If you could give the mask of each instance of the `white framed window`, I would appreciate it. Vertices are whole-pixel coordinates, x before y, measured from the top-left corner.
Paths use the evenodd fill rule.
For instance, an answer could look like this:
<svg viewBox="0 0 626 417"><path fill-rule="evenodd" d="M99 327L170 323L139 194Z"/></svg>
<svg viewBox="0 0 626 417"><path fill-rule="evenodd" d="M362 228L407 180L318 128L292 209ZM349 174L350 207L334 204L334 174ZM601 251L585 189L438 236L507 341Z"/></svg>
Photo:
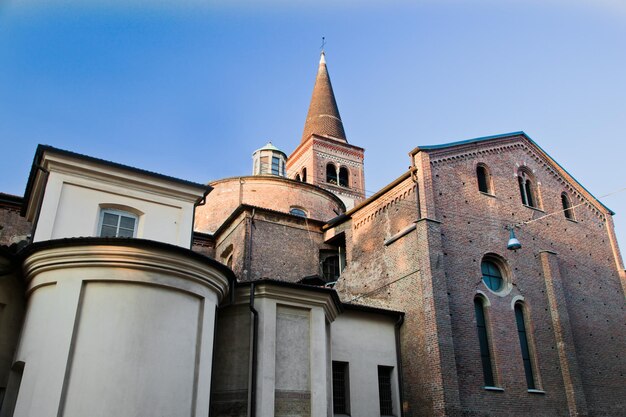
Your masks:
<svg viewBox="0 0 626 417"><path fill-rule="evenodd" d="M101 209L98 231L100 237L125 237L129 238L136 237L138 218L138 216L132 213L115 209Z"/></svg>

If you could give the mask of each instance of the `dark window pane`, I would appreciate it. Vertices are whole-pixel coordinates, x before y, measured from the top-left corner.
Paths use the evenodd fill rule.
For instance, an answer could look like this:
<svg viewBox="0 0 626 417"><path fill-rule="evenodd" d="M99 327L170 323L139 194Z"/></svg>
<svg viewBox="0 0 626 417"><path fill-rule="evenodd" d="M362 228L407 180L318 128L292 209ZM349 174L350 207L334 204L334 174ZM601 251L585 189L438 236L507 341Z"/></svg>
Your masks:
<svg viewBox="0 0 626 417"><path fill-rule="evenodd" d="M126 229L120 228L118 232L118 237L133 237L134 235L134 233L132 229Z"/></svg>
<svg viewBox="0 0 626 417"><path fill-rule="evenodd" d="M349 174L347 169L343 167L339 169L339 185L343 187L348 187L349 185Z"/></svg>
<svg viewBox="0 0 626 417"><path fill-rule="evenodd" d="M528 202L526 196L526 191L524 185L524 181L522 177L520 176L518 176L518 181L520 192L522 202L524 205L528 205Z"/></svg>
<svg viewBox="0 0 626 417"><path fill-rule="evenodd" d="M486 168L483 166L478 166L477 169L477 176L479 191L487 193L489 192L487 175Z"/></svg>
<svg viewBox="0 0 626 417"><path fill-rule="evenodd" d="M103 237L116 237L117 235L116 233L117 231L116 227L104 225L102 227L100 236Z"/></svg>
<svg viewBox="0 0 626 417"><path fill-rule="evenodd" d="M326 182L333 184L337 184L337 174L335 166L331 164L328 164L326 168Z"/></svg>
<svg viewBox="0 0 626 417"><path fill-rule="evenodd" d="M333 405L334 413L339 414L346 414L349 412L348 407L348 396L347 398L348 390L347 391L348 384L348 364L344 362L338 362L332 361L333 393Z"/></svg>
<svg viewBox="0 0 626 417"><path fill-rule="evenodd" d="M121 216L120 223L120 228L130 229L134 229L135 223L135 219L131 217L123 216Z"/></svg>
<svg viewBox="0 0 626 417"><path fill-rule="evenodd" d="M307 182L307 172L306 168L303 168L302 171L302 182Z"/></svg>
<svg viewBox="0 0 626 417"><path fill-rule="evenodd" d="M524 365L526 380L528 389L535 389L534 379L530 354L524 319L524 314L522 306L516 303L515 308L516 321L519 340L522 354L522 358Z"/></svg>
<svg viewBox="0 0 626 417"><path fill-rule="evenodd" d="M533 186L530 180L527 179L525 182L525 186L526 196L528 203L528 205L532 207L536 207L534 199L533 190L532 188Z"/></svg>
<svg viewBox="0 0 626 417"><path fill-rule="evenodd" d="M393 415L392 402L391 377L393 367L382 366L378 366L379 392L380 414L384 416L389 416Z"/></svg>
<svg viewBox="0 0 626 417"><path fill-rule="evenodd" d="M568 219L573 219L573 213L571 209L571 204L566 194L562 194L561 196L562 200L562 204L564 212L565 217Z"/></svg>
<svg viewBox="0 0 626 417"><path fill-rule="evenodd" d="M322 263L322 269L323 275L326 280L330 282L335 281L340 277L340 271L339 256L328 256Z"/></svg>
<svg viewBox="0 0 626 417"><path fill-rule="evenodd" d="M500 270L495 263L488 261L483 261L481 265L481 269L484 283L493 291L498 291L502 286L503 281L502 276Z"/></svg>
<svg viewBox="0 0 626 417"><path fill-rule="evenodd" d="M279 169L280 161L278 157L272 157L272 174L275 175L279 175L280 171Z"/></svg>
<svg viewBox="0 0 626 417"><path fill-rule="evenodd" d="M117 227L118 223L119 216L111 213L104 213L103 218L103 225L114 226L112 227Z"/></svg>
<svg viewBox="0 0 626 417"><path fill-rule="evenodd" d="M485 386L494 386L494 381L490 355L489 342L488 335L486 327L484 309L483 303L480 299L476 298L474 302L478 336L479 341L482 366L484 381Z"/></svg>

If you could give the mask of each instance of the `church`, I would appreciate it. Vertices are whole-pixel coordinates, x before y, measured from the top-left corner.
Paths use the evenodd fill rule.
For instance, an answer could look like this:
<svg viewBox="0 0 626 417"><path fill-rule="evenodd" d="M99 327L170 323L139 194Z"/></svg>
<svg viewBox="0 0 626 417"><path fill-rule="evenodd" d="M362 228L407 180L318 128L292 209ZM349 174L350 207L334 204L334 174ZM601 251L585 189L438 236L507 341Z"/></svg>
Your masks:
<svg viewBox="0 0 626 417"><path fill-rule="evenodd" d="M322 52L301 140L288 155L270 142L253 153L252 174L200 184L45 145L38 146L23 197L0 193L0 417L209 416L216 417L321 416L626 416L626 273L614 231L611 212L523 131L436 145L420 145L408 151L408 160L397 161L399 177L370 197L365 196L364 149L348 141Z"/></svg>

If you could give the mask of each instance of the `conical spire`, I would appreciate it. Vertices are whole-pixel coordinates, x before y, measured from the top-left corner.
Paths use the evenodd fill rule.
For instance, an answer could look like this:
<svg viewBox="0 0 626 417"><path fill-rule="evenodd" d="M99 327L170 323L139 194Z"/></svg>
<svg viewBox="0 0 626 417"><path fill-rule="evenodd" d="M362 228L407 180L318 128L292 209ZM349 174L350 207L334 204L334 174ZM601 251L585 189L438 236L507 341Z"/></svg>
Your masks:
<svg viewBox="0 0 626 417"><path fill-rule="evenodd" d="M343 143L347 143L347 140L334 95L326 64L324 52L322 50L318 71L310 105L305 124L302 138L302 142L308 139L311 134L317 134L323 136L328 136Z"/></svg>

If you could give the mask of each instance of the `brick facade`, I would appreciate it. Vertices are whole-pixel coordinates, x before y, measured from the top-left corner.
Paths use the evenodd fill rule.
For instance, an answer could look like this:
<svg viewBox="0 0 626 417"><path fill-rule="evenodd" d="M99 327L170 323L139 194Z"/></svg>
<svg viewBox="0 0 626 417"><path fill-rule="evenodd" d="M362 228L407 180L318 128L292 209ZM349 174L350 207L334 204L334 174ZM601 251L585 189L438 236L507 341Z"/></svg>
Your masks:
<svg viewBox="0 0 626 417"><path fill-rule="evenodd" d="M413 152L419 204L414 194L405 192L412 184L410 172L370 202L349 213L348 266L337 286L343 299L405 311L406 317L402 337L404 372L405 415L578 415L609 416L625 414L625 362L623 265L615 242L610 213L523 133L492 140ZM488 300L487 314L496 386L503 390L484 390L473 300L478 293ZM528 391L513 307L515 302L523 302L530 344L536 390ZM482 282L481 261L487 253L502 259L510 290L495 294ZM540 208L536 209L522 205L516 172L523 167L533 174ZM523 247L516 252L506 250L508 233L505 227L541 217L549 213L557 213L515 229ZM486 164L491 175L491 193L479 192L475 170L479 163ZM572 202L575 219L566 219L560 197L566 191ZM375 293L371 290L388 285Z"/></svg>

